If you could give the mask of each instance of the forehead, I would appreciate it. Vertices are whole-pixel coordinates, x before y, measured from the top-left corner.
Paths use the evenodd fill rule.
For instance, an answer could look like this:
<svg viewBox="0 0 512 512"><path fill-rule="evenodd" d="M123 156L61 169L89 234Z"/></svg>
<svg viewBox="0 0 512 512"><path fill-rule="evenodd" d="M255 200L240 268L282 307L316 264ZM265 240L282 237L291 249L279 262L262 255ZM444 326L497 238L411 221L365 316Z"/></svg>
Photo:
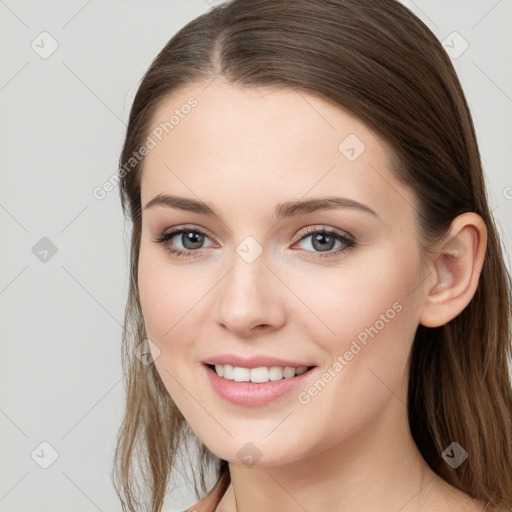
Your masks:
<svg viewBox="0 0 512 512"><path fill-rule="evenodd" d="M145 205L155 194L180 192L189 197L195 195L220 204L225 200L236 201L234 193L240 196L240 204L262 206L262 198L278 201L325 194L349 196L358 201L371 203L393 215L399 215L413 200L412 196L392 175L389 166L389 152L385 143L367 126L347 110L316 95L288 88L241 88L218 79L210 84L191 84L181 89L161 103L152 121L150 134L156 145L145 158L142 179L142 201Z"/></svg>

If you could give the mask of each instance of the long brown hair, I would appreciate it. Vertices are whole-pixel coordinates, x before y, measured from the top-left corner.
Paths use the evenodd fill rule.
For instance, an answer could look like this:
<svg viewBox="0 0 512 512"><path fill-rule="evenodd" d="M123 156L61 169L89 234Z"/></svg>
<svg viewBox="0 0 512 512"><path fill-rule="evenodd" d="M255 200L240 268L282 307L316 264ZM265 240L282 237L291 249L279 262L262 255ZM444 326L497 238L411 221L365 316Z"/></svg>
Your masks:
<svg viewBox="0 0 512 512"><path fill-rule="evenodd" d="M146 337L137 284L138 259L141 233L140 179L144 160L125 165L145 143L156 108L176 90L203 79L206 84L218 76L242 86L275 86L313 93L346 108L380 135L392 150L393 173L414 191L420 203L417 213L421 240L426 250L445 236L452 220L462 212L476 212L484 219L488 232L487 250L476 293L464 311L442 328L418 327L412 348L408 398L408 416L413 437L428 465L448 483L491 506L512 506L512 393L508 363L512 358L510 338L510 278L503 259L503 252L487 201L482 166L471 114L452 62L430 29L404 6L394 0L234 0L216 7L190 22L173 37L154 60L142 80L132 106L124 147L120 159L120 189L123 212L132 221L129 292L123 332L123 366L126 377L126 412L118 436L112 476L124 510L161 510L180 446L188 452L189 440L200 450L198 462L201 490L194 484L197 496L206 493L205 470L215 462L219 497L230 482L228 463L217 458L195 437L163 385L154 364L144 365L134 356L135 349ZM454 439L469 453L467 461L453 470L440 455Z"/></svg>

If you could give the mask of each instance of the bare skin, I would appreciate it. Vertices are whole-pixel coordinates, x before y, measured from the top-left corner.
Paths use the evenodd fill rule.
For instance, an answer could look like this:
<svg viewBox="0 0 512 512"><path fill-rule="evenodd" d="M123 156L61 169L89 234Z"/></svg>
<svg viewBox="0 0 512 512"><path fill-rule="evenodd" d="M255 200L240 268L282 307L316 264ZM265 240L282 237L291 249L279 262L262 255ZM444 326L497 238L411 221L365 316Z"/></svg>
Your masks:
<svg viewBox="0 0 512 512"><path fill-rule="evenodd" d="M450 486L429 469L412 438L407 418L408 357L417 326L442 326L466 307L476 289L486 246L486 228L478 214L466 213L454 220L448 239L457 243L440 244L438 252L423 266L416 222L416 199L412 191L396 180L389 166L387 146L368 127L344 110L313 95L286 89L240 89L219 78L209 85L192 83L161 105L153 121L155 128L193 95L198 103L146 156L141 185L142 208L160 193L208 202L220 218L158 204L143 210L139 268L140 298L148 335L158 350L152 349L156 366L169 393L195 433L214 454L230 462L231 484L216 510L220 512L301 511L361 512L482 511L485 505ZM261 407L245 407L226 401L209 386L201 360L227 352L246 355L261 354L314 362L316 369L300 390L283 396ZM343 206L277 220L273 212L278 203L326 197L345 197L370 209ZM153 238L177 226L207 235L195 256L186 258L171 253ZM327 252L304 232L311 227L331 229L346 239L332 239ZM253 237L263 252L250 264L235 251L246 237ZM256 464L247 465L238 453L248 442L257 447ZM316 395L307 390L331 369L331 379ZM166 244L191 252L179 234ZM367 340L356 353L347 354L367 332ZM341 370L332 370L339 355L345 358ZM356 244L349 247L346 236Z"/></svg>

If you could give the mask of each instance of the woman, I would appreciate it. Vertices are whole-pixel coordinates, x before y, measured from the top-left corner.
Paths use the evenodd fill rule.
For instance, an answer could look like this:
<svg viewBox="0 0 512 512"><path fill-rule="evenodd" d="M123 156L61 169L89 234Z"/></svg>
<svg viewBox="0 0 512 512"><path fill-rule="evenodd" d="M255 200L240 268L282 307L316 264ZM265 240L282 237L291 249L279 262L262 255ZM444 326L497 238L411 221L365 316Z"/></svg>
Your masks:
<svg viewBox="0 0 512 512"><path fill-rule="evenodd" d="M438 40L421 21L397 1L344 0L232 0L191 21L171 39L146 72L133 103L119 172L123 210L132 222L130 287L123 338L124 362L128 385L126 411L116 450L115 484L124 509L160 511L180 453L199 447L200 501L189 510L219 511L447 511L508 510L512 505L512 404L510 374L510 284L495 226L487 202L481 162L470 112L453 66ZM208 490L204 473L211 463L216 471L216 484Z"/></svg>

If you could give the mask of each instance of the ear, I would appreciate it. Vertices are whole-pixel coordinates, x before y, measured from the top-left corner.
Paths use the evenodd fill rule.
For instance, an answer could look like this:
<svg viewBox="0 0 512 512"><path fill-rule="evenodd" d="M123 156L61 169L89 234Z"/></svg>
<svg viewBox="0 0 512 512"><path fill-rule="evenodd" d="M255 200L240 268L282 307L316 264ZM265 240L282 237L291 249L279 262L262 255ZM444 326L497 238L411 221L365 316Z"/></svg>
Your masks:
<svg viewBox="0 0 512 512"><path fill-rule="evenodd" d="M446 324L464 310L471 300L477 288L480 274L484 260L487 242L487 230L484 220L477 213L469 212L460 215L452 222L450 231L441 247L435 254L431 263L433 268L430 279L425 280L425 295L423 304L420 310L419 323L427 327L436 327Z"/></svg>

